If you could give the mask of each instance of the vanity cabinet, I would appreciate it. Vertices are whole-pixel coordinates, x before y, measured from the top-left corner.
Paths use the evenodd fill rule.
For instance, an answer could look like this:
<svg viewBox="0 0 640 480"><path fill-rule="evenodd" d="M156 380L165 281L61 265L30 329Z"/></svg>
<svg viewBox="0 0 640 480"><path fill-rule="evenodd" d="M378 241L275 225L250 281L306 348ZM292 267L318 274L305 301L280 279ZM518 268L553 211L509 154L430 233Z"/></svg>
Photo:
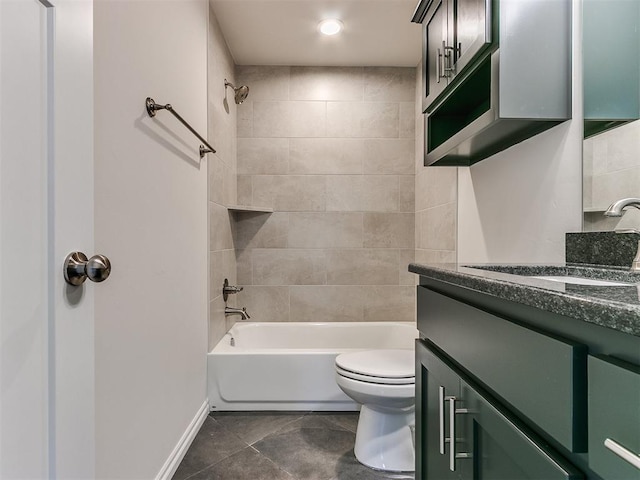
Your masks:
<svg viewBox="0 0 640 480"><path fill-rule="evenodd" d="M443 93L448 84L452 83L457 74L463 71L465 67L488 47L491 42L491 0L435 0L431 4L422 21L423 31L423 49L424 55L423 62L422 101L423 113Z"/></svg>
<svg viewBox="0 0 640 480"><path fill-rule="evenodd" d="M417 287L419 339L416 346L416 478L438 479L485 479L498 480L543 479L640 480L640 470L604 446L607 439L625 447L632 456L640 451L640 366L612 357L617 354L637 362L640 354L636 337L521 305L442 282L421 277L421 285Z"/></svg>
<svg viewBox="0 0 640 480"><path fill-rule="evenodd" d="M433 346L422 340L418 340L416 349L420 374L417 386L417 420L425 437L426 448L415 478L440 479L474 479L511 480L540 479L551 480L582 479L584 475L523 425L496 401L469 380Z"/></svg>
<svg viewBox="0 0 640 480"><path fill-rule="evenodd" d="M423 110L425 118L424 164L443 166L470 165L570 118L571 114L571 0L499 0L422 0L416 9L412 21L423 25L422 90Z"/></svg>

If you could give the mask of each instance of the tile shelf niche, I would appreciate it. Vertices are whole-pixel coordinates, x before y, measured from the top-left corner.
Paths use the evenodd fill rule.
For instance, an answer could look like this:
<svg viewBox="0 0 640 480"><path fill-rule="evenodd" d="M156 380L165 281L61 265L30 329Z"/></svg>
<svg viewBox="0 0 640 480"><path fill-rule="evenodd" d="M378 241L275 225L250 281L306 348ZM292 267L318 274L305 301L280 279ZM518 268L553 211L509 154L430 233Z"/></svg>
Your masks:
<svg viewBox="0 0 640 480"><path fill-rule="evenodd" d="M253 206L235 205L231 205L226 208L231 212L236 213L246 212L255 213L273 213L273 208L265 207Z"/></svg>

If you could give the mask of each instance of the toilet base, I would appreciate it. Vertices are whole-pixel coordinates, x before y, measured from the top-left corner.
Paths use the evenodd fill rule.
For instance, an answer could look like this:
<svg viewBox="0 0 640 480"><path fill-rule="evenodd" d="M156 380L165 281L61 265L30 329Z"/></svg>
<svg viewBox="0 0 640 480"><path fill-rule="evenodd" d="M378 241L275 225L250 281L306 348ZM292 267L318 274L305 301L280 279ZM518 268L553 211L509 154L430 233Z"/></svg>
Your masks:
<svg viewBox="0 0 640 480"><path fill-rule="evenodd" d="M357 428L354 452L358 461L367 466L378 470L400 472L415 472L415 454L412 430L415 424L415 410L413 406L406 409L388 409L367 405L363 405L361 409Z"/></svg>

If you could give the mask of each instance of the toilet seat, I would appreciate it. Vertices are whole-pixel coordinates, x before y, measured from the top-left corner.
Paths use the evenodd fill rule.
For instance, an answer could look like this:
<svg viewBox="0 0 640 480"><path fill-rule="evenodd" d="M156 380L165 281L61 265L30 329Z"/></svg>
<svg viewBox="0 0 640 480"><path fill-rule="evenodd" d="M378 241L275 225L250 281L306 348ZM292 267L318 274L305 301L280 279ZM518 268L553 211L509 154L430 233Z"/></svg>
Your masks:
<svg viewBox="0 0 640 480"><path fill-rule="evenodd" d="M386 377L374 376L366 375L346 370L336 365L336 370L337 374L343 377L368 383L372 383L384 385L411 385L415 384L415 376L390 378Z"/></svg>
<svg viewBox="0 0 640 480"><path fill-rule="evenodd" d="M340 375L360 381L384 384L404 384L415 383L415 363L413 350L377 350L356 352L338 355L335 361L337 371Z"/></svg>

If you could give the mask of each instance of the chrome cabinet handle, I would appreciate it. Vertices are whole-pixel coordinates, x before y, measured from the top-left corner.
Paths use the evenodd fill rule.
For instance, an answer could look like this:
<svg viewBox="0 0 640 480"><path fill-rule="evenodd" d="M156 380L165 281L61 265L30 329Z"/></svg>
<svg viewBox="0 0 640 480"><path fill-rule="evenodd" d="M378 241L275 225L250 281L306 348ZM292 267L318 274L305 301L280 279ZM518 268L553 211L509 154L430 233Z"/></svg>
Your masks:
<svg viewBox="0 0 640 480"><path fill-rule="evenodd" d="M440 79L442 78L441 73L441 69L440 64L442 57L441 51L439 47L437 50L436 61L436 73L437 83L440 83Z"/></svg>
<svg viewBox="0 0 640 480"><path fill-rule="evenodd" d="M89 260L83 252L72 252L65 258L63 269L64 278L67 283L74 286L78 286L85 282L87 278L92 281L98 283L104 281L109 277L111 270L111 265L109 259L105 256L100 254L94 255Z"/></svg>
<svg viewBox="0 0 640 480"><path fill-rule="evenodd" d="M450 451L449 460L450 464L449 467L452 472L456 471L455 470L456 446L455 412L455 405L456 397L448 397L449 407L449 441Z"/></svg>
<svg viewBox="0 0 640 480"><path fill-rule="evenodd" d="M615 441L609 438L607 438L604 442L605 447L636 468L640 470L640 456L629 450Z"/></svg>
<svg viewBox="0 0 640 480"><path fill-rule="evenodd" d="M446 46L446 42L444 41L442 42L443 54L443 72L442 76L450 79L452 75L455 71L453 64L453 56L455 51L455 47Z"/></svg>
<svg viewBox="0 0 640 480"><path fill-rule="evenodd" d="M449 413L450 417L449 434L450 451L449 458L449 464L450 471L455 472L456 470L456 459L468 459L472 458L472 454L467 452L456 452L456 444L458 440L456 438L456 414L467 414L471 412L465 408L460 408L456 409L455 403L458 399L452 395L451 397L447 397L449 404Z"/></svg>
<svg viewBox="0 0 640 480"><path fill-rule="evenodd" d="M472 454L464 452L456 453L456 443L459 439L456 439L456 414L467 414L471 412L465 408L460 408L456 409L455 403L458 399L454 396L445 396L445 386L439 386L438 398L439 410L439 453L445 456L445 444L449 442L449 468L453 473L456 468L456 459L472 458ZM445 438L445 403L449 403L449 436Z"/></svg>
<svg viewBox="0 0 640 480"><path fill-rule="evenodd" d="M439 404L439 453L443 456L445 453L445 425L444 412L445 394L445 390L444 386L439 386L439 398L438 396Z"/></svg>

